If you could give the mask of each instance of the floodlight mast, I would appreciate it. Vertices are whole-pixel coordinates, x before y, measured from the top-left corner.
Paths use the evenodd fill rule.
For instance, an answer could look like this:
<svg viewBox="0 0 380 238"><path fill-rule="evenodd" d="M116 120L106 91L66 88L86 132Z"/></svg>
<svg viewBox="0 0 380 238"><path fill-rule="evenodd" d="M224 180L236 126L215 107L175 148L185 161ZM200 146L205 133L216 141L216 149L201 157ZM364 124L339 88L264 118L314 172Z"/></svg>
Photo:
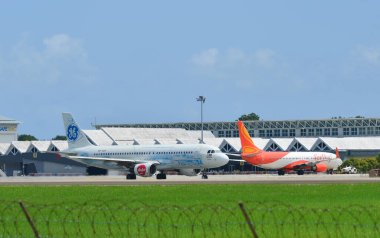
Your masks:
<svg viewBox="0 0 380 238"><path fill-rule="evenodd" d="M201 102L201 136L200 143L204 144L203 137L203 105L205 102L206 98L203 96L198 96L200 97L196 98L196 100Z"/></svg>

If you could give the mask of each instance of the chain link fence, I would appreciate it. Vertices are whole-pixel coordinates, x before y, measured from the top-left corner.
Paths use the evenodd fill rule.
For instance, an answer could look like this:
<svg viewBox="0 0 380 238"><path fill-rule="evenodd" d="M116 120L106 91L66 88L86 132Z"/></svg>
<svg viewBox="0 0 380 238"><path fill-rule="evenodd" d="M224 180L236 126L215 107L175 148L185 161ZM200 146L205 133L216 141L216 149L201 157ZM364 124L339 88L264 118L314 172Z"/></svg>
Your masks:
<svg viewBox="0 0 380 238"><path fill-rule="evenodd" d="M311 208L278 202L264 203L250 202L207 205L178 206L172 205L149 205L138 202L125 202L117 201L55 204L43 204L15 201L0 201L0 237L380 237L380 209L356 205L344 207L322 208Z"/></svg>

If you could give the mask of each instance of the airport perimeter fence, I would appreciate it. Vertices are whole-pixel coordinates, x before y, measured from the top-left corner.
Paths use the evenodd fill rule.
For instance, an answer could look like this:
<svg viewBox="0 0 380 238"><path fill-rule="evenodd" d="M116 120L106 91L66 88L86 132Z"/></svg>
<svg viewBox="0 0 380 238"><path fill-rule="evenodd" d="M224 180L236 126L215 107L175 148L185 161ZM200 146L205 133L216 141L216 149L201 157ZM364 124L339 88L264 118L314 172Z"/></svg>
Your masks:
<svg viewBox="0 0 380 238"><path fill-rule="evenodd" d="M120 202L116 201L79 203L51 204L40 204L17 201L0 201L0 237L7 237L380 237L380 210L357 205L346 207L322 208L310 208L275 202L267 203L247 202L212 205L179 206L171 205L149 205L136 202Z"/></svg>

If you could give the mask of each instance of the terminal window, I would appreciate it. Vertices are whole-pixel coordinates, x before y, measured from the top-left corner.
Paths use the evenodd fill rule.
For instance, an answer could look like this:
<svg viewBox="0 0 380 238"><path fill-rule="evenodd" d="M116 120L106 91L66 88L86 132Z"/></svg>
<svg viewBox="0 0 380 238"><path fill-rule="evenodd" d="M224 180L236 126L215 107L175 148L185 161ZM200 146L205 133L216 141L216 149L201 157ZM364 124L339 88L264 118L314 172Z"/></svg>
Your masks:
<svg viewBox="0 0 380 238"><path fill-rule="evenodd" d="M349 136L349 129L351 128L343 128L343 135L347 136L348 134Z"/></svg>
<svg viewBox="0 0 380 238"><path fill-rule="evenodd" d="M324 131L324 135L326 136L330 136L330 132L331 134L330 129L331 128L325 128Z"/></svg>
<svg viewBox="0 0 380 238"><path fill-rule="evenodd" d="M338 128L332 128L332 136L338 136Z"/></svg>
<svg viewBox="0 0 380 238"><path fill-rule="evenodd" d="M296 133L295 134L295 129L290 129L289 134L290 137L295 137Z"/></svg>
<svg viewBox="0 0 380 238"><path fill-rule="evenodd" d="M283 129L282 132L282 136L284 137L288 137L288 130L287 129Z"/></svg>
<svg viewBox="0 0 380 238"><path fill-rule="evenodd" d="M365 135L365 128L364 127L360 127L359 130L359 135Z"/></svg>
<svg viewBox="0 0 380 238"><path fill-rule="evenodd" d="M375 132L376 135L380 135L380 127L376 127Z"/></svg>
<svg viewBox="0 0 380 238"><path fill-rule="evenodd" d="M238 130L234 130L233 133L233 137L239 137Z"/></svg>
<svg viewBox="0 0 380 238"><path fill-rule="evenodd" d="M231 131L227 130L229 131L226 131L226 135L224 136L228 137L231 137Z"/></svg>
<svg viewBox="0 0 380 238"><path fill-rule="evenodd" d="M322 134L322 129L321 128L317 128L316 131L316 136L321 136Z"/></svg>
<svg viewBox="0 0 380 238"><path fill-rule="evenodd" d="M356 128L351 128L351 135L357 135L358 133L358 129Z"/></svg>
<svg viewBox="0 0 380 238"><path fill-rule="evenodd" d="M259 130L259 137L261 137L261 138L265 137L265 131L263 130Z"/></svg>
<svg viewBox="0 0 380 238"><path fill-rule="evenodd" d="M308 136L314 136L314 129L308 129Z"/></svg>
<svg viewBox="0 0 380 238"><path fill-rule="evenodd" d="M306 136L306 129L301 129L301 136Z"/></svg>
<svg viewBox="0 0 380 238"><path fill-rule="evenodd" d="M273 136L272 131L273 130L267 130L266 133L266 137L272 137Z"/></svg>
<svg viewBox="0 0 380 238"><path fill-rule="evenodd" d="M274 137L280 137L280 130L279 129L275 129L274 132Z"/></svg>
<svg viewBox="0 0 380 238"><path fill-rule="evenodd" d="M218 137L224 137L225 135L224 131L218 131Z"/></svg>

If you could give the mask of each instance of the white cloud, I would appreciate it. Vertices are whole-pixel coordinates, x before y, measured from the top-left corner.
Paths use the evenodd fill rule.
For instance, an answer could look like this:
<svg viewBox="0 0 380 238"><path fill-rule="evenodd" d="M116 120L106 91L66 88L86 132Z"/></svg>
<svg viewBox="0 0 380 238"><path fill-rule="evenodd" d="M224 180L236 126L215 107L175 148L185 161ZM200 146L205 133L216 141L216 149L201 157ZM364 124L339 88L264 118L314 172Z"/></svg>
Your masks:
<svg viewBox="0 0 380 238"><path fill-rule="evenodd" d="M274 80L276 81L281 78L281 73L283 69L283 64L280 63L275 52L270 49L261 49L251 52L247 52L237 48L231 48L225 51L214 48L212 48L196 54L192 57L191 61L196 68L198 73L202 74L208 79L225 80L229 81L238 88L251 88L258 84L267 84Z"/></svg>
<svg viewBox="0 0 380 238"><path fill-rule="evenodd" d="M59 34L48 38L44 38L43 42L45 46L45 49L43 53L46 58L71 58L78 57L81 59L86 59L87 57L86 53L84 49L80 40L72 38L69 36L65 34Z"/></svg>
<svg viewBox="0 0 380 238"><path fill-rule="evenodd" d="M194 55L191 60L194 64L203 67L211 67L215 66L218 60L218 56L219 52L218 49L214 48L211 48L209 49Z"/></svg>
<svg viewBox="0 0 380 238"><path fill-rule="evenodd" d="M95 69L88 61L87 54L85 49L81 40L72 37L66 34L57 34L42 40L40 46L31 43L26 39L22 39L19 43L12 47L10 51L6 54L0 55L0 61L5 62L2 66L0 73L0 80L6 79L10 79L14 82L31 83L43 83L52 84L71 80L79 82L84 82L93 81Z"/></svg>
<svg viewBox="0 0 380 238"><path fill-rule="evenodd" d="M370 47L362 46L358 46L356 50L355 49L355 53L359 58L359 59L370 64L372 64L376 65L380 64L380 48Z"/></svg>
<svg viewBox="0 0 380 238"><path fill-rule="evenodd" d="M258 64L265 67L270 67L274 65L275 61L275 53L273 50L269 49L259 49L259 50L255 52L255 59Z"/></svg>

